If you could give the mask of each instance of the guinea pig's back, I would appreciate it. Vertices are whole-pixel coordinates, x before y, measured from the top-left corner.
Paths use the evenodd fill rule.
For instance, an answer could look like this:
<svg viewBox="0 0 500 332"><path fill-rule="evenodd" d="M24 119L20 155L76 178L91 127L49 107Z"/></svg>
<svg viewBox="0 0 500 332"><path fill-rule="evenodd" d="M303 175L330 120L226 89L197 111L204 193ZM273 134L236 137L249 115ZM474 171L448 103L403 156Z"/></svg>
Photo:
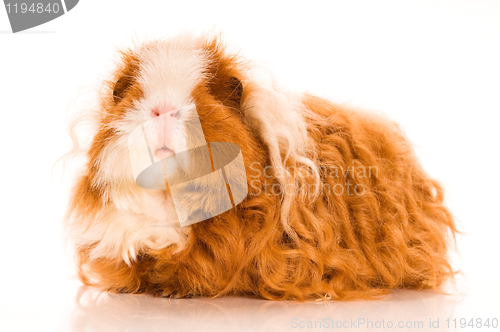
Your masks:
<svg viewBox="0 0 500 332"><path fill-rule="evenodd" d="M454 273L447 260L448 236L457 232L452 216L443 203L443 188L423 170L410 143L397 124L379 115L350 109L333 104L321 98L305 95L303 102L307 109L306 114L308 128L320 173L324 208L329 212L322 215L333 229L339 247L334 252L348 252L356 256L357 264L356 270L344 271L355 279L361 275L368 280L367 284L379 288L438 288L445 279Z"/></svg>

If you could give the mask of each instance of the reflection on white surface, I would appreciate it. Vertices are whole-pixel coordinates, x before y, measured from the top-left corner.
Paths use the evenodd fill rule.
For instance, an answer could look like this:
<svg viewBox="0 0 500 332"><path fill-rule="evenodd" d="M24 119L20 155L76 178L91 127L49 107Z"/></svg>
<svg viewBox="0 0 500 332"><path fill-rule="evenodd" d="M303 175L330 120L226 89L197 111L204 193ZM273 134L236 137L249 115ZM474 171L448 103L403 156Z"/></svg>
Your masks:
<svg viewBox="0 0 500 332"><path fill-rule="evenodd" d="M353 301L349 302L331 301L298 303L286 301L280 302L236 297L184 299L175 299L157 298L141 295L100 293L94 289L82 286L79 290L66 331L179 331L192 330L215 331L293 331L310 329L315 330L358 331L388 330L399 331L453 331L457 329L447 326L446 319L453 319L456 307L462 300L461 296L437 294L433 292L400 290L377 301ZM432 323L434 328L429 328Z"/></svg>

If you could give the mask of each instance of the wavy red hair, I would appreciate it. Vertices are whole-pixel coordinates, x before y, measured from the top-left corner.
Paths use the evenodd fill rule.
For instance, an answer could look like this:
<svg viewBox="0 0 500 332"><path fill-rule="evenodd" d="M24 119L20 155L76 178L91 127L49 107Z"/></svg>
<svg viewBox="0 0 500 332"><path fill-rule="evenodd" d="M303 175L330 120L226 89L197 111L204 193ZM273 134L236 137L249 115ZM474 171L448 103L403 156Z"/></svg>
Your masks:
<svg viewBox="0 0 500 332"><path fill-rule="evenodd" d="M283 222L284 194L269 189L284 188L275 173L271 156L274 152L263 137L245 118L247 100L260 93L259 84L246 77L245 68L234 56L228 56L216 40L205 43L210 65L206 68L207 78L192 91L207 141L235 142L241 148L247 173L249 193L243 202L225 213L190 226L185 246L180 251L176 244L160 249L142 250L130 265L119 257L90 258L89 252L99 243L77 247L80 278L85 284L98 286L109 291L179 297L237 295L255 296L272 300L305 300L323 298L346 300L368 298L399 288L438 290L445 280L454 274L448 259L449 248L457 230L451 214L444 205L442 187L425 173L415 155L410 143L394 123L376 116L342 107L320 98L304 94L301 100L301 112L307 131L307 149L298 152L317 166L316 171L299 163L297 159L287 157L286 149L281 150L279 158L290 173L295 191L288 196L291 201ZM105 192L115 184L98 181L95 159L104 145L115 134L105 125L124 111L112 105L112 93L103 100L103 119L88 153L88 166L74 188L68 214L91 217L113 203ZM123 71L137 72L137 54L126 54L119 77ZM131 82L135 92L118 98L139 98L142 90ZM362 194L345 191L346 185L363 190ZM369 176L357 176L360 169L372 171ZM242 86L235 87L230 81L236 77ZM341 170L335 177L331 170Z"/></svg>

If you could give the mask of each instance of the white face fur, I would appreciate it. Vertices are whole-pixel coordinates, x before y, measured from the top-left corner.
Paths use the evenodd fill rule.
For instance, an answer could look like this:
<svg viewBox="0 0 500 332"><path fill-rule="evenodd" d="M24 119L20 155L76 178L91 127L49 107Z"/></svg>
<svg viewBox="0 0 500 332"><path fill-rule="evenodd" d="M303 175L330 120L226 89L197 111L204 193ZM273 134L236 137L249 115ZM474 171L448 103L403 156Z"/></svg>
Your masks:
<svg viewBox="0 0 500 332"><path fill-rule="evenodd" d="M193 101L191 94L194 88L203 78L203 70L206 66L207 62L206 56L200 45L193 43L191 39L177 38L166 42L160 42L138 54L140 61L139 73L137 80L143 92L143 98L134 102L133 107L127 110L124 117L118 121L114 121L111 125L116 131L117 137L101 152L99 169L102 177L107 180L122 181L126 179L133 181L128 152L128 144L127 137L134 129L152 119L152 110L167 104L174 109L184 108L178 113L174 130L169 134L170 148L175 151L186 151L190 142L187 141L185 123L190 119L197 116L196 110L188 107ZM148 133L153 152L162 147L161 136L152 125L145 129L152 131Z"/></svg>
<svg viewBox="0 0 500 332"><path fill-rule="evenodd" d="M103 257L112 258L121 257L129 264L136 256L138 251L145 247L157 249L176 243L180 251L190 227L176 228L177 218L174 206L163 190L144 189L130 184L134 179L130 164L128 136L132 131L154 117L153 110L166 105L175 109L184 108L179 111L174 122L174 128L169 135L169 148L175 152L188 150L189 146L186 136L185 124L188 119L197 116L196 108L185 108L194 102L191 96L193 89L203 78L203 73L207 60L200 43L194 43L191 38L180 37L168 41L157 43L139 53L140 63L137 80L143 92L143 98L134 102L133 107L126 110L123 118L110 124L116 133L114 137L99 154L98 163L98 177L101 182L114 184L107 193L113 205L98 216L98 220L92 221L92 228L76 230L75 237L79 245L88 245L100 241L98 245L91 251L91 258ZM160 148L164 143L155 126L146 127L153 152Z"/></svg>

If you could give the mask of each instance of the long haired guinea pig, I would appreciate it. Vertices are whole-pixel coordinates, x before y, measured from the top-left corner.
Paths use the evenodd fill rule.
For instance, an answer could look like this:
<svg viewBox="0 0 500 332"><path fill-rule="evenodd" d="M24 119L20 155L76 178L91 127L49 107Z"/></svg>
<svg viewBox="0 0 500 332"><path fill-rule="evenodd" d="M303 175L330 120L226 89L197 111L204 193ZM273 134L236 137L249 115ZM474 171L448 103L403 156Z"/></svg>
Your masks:
<svg viewBox="0 0 500 332"><path fill-rule="evenodd" d="M65 221L66 228L75 245L79 275L83 283L114 292L176 297L238 295L251 296L273 300L348 299L372 298L398 288L440 290L443 282L455 274L448 260L449 249L457 231L453 218L443 203L442 187L427 175L420 165L410 144L396 124L379 116L347 108L308 94L293 94L259 78L251 65L225 49L219 39L182 35L169 40L153 41L122 53L121 62L101 94L100 108L94 111L96 130L85 152L87 163L75 181ZM193 133L188 127L189 119L197 119L202 130L202 146L217 142L232 143L240 149L245 195L228 208L187 224L179 223L180 214L169 179L163 187L146 188L138 184L132 165L145 148L153 160L167 160L189 149ZM187 208L198 210L219 207L222 192L231 189L227 185L215 187L208 181L186 192ZM150 140L141 147L130 145L130 137L138 127ZM188 173L198 165L188 153L183 171ZM160 116L166 116L161 128L143 125ZM206 176L218 171L212 166ZM226 182L232 175L224 174Z"/></svg>

